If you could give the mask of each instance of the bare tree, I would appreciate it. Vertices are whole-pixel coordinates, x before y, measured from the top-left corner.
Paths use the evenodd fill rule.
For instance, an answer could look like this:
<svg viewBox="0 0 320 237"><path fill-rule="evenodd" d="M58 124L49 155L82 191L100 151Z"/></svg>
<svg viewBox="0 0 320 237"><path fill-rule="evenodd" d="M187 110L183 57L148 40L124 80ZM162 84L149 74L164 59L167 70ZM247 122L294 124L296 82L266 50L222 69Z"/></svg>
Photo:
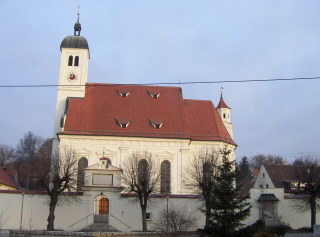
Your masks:
<svg viewBox="0 0 320 237"><path fill-rule="evenodd" d="M30 178L31 163L43 142L45 140L40 136L36 136L33 132L29 131L30 132L25 133L22 139L20 139L19 143L16 150L17 158L16 163L18 167L18 172L19 184L29 190Z"/></svg>
<svg viewBox="0 0 320 237"><path fill-rule="evenodd" d="M63 150L59 153L53 155L52 158L47 156L38 156L34 161L33 166L37 175L38 181L42 187L46 190L49 197L49 215L47 219L48 223L47 226L47 230L51 231L55 230L54 226L55 214L55 209L58 203L66 201L70 201L70 198L75 201L79 201L76 195L72 195L72 192L75 192L77 188L77 156L73 150ZM49 164L51 159L51 165ZM68 192L70 193L63 193Z"/></svg>
<svg viewBox="0 0 320 237"><path fill-rule="evenodd" d="M167 209L165 208L160 211L158 215L158 219L157 220L153 225L154 230L157 231L165 233L169 236L180 236L181 231L187 231L195 229L197 226L197 217L185 206L178 208L176 206L172 205Z"/></svg>
<svg viewBox="0 0 320 237"><path fill-rule="evenodd" d="M8 145L2 144L0 144L0 167L5 165L10 159L14 159L15 155L15 149L12 147Z"/></svg>
<svg viewBox="0 0 320 237"><path fill-rule="evenodd" d="M268 154L267 155L263 154L259 154L250 158L250 165L251 169L256 169L260 170L262 164L270 164L279 165L283 165L287 163L287 160L281 156L274 155Z"/></svg>
<svg viewBox="0 0 320 237"><path fill-rule="evenodd" d="M298 159L302 161L302 165L296 167L294 177L298 184L297 190L295 190L295 194L300 196L296 198L291 200L291 207L295 210L299 212L304 212L311 211L311 229L316 223L316 213L318 209L319 211L320 206L320 202L318 196L320 193L320 162L319 157L310 155L312 156L303 156Z"/></svg>
<svg viewBox="0 0 320 237"><path fill-rule="evenodd" d="M127 192L137 194L141 210L142 218L142 225L143 231L147 231L146 212L148 201L150 194L159 192L159 188L160 170L157 160L153 157L151 153L145 151L143 152L136 152L131 155L127 159L124 163L124 170L121 178Z"/></svg>
<svg viewBox="0 0 320 237"><path fill-rule="evenodd" d="M211 212L211 208L212 208L211 204L214 197L213 188L214 190L214 181L215 183L214 177L216 176L218 163L219 159L218 152L209 148L207 148L202 150L191 159L186 169L186 175L184 181L187 188L196 194L202 195L204 199L205 203L205 214L206 218L205 223L205 227L207 227L209 223Z"/></svg>

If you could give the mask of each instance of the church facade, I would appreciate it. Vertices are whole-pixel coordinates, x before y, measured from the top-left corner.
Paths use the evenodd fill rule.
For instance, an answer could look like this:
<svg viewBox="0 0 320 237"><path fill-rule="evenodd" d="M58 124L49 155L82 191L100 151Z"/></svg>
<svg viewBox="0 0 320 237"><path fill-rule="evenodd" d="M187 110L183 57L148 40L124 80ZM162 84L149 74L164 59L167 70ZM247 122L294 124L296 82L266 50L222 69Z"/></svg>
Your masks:
<svg viewBox="0 0 320 237"><path fill-rule="evenodd" d="M54 131L54 150L71 149L75 151L79 159L78 168L78 179L82 178L78 189L91 194L92 202L89 208L93 213L93 222L102 214L108 214L108 221L118 228L125 229L125 225L119 225L112 223L112 219L119 220L115 222L132 223L137 221L136 228L141 225L139 204L133 214L122 208L116 211L112 208L118 205L123 206L127 195L122 192L121 174L124 162L132 153L144 151L152 154L157 160L161 167L161 172L166 174L166 186L159 189L166 193L170 193L171 201L175 200L182 205L196 200L188 200L190 194L183 184L185 174L184 170L188 163L189 159L203 149L208 147L217 150L227 144L234 150L236 146L234 141L230 116L230 109L221 96L218 106L216 108L211 101L191 100L182 98L182 88L176 87L88 83L88 67L90 56L89 45L86 39L81 34L81 25L78 20L74 27L74 34L63 39L60 48L61 52L59 84L57 95L56 112ZM192 209L199 205L188 203ZM131 220L125 218L132 215L136 217Z"/></svg>
<svg viewBox="0 0 320 237"><path fill-rule="evenodd" d="M236 144L233 140L233 134L229 108L221 96L216 108L211 101L184 99L181 87L133 85L98 83L88 83L88 68L90 56L89 45L85 37L81 36L81 25L78 20L74 26L74 34L63 39L60 46L61 51L59 81L57 96L53 143L53 152L65 149L75 151L78 159L78 189L82 201L80 205L72 204L57 207L56 211L55 228L69 230L80 230L96 223L106 223L121 231L133 231L142 229L141 210L138 202L134 203L135 196L125 192L121 178L125 161L135 152L146 152L152 155L157 161L165 182L159 182L159 195L152 197L147 209L148 226L151 230L159 211L169 205L184 207L191 213L198 215L198 226L202 227L204 223L204 217L199 210L201 203L201 197L193 194L184 186L185 170L191 158L202 150L207 148L218 150L227 144L234 151ZM33 229L45 229L48 208L46 203L44 194L16 191L16 193L1 193L3 202L13 204L0 206L5 212L10 214L10 220L6 223L5 228L12 229L18 229L20 219L18 215L21 208L21 220L20 225L24 229ZM234 159L233 151L230 159ZM32 220L38 220L33 225ZM25 204L21 206L21 199Z"/></svg>

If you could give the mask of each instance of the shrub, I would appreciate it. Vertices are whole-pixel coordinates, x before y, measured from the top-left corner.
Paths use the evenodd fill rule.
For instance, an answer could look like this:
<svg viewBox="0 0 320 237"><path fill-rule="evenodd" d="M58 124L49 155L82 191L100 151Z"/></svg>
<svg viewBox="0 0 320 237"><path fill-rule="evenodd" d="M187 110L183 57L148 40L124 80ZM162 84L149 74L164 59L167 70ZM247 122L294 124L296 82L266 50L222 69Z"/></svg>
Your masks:
<svg viewBox="0 0 320 237"><path fill-rule="evenodd" d="M292 228L287 225L275 225L277 226L272 226L268 228L270 233L272 233L279 237L284 237L288 229L290 229Z"/></svg>
<svg viewBox="0 0 320 237"><path fill-rule="evenodd" d="M310 227L302 227L298 229L298 231L307 232L313 232L313 229Z"/></svg>
<svg viewBox="0 0 320 237"><path fill-rule="evenodd" d="M253 236L256 237L276 237L275 234L266 232L260 232L255 235Z"/></svg>
<svg viewBox="0 0 320 237"><path fill-rule="evenodd" d="M258 232L264 227L264 222L262 220L258 220L253 224L245 227L239 230L234 236L237 237L251 237Z"/></svg>

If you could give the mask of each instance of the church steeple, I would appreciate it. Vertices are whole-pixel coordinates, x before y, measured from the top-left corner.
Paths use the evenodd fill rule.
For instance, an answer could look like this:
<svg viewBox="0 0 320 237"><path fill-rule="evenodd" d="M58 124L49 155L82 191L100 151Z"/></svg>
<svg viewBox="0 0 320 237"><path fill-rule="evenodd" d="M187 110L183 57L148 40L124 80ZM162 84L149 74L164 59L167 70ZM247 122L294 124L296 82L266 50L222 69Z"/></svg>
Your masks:
<svg viewBox="0 0 320 237"><path fill-rule="evenodd" d="M81 25L79 21L79 17L80 13L78 12L77 21L74 26L74 35L70 35L64 38L61 43L60 48L61 52L60 67L59 80L57 93L56 112L55 122L54 129L54 138L57 138L57 133L63 131L64 127L64 123L66 116L66 109L68 97L78 97L83 98L85 93L85 84L87 83L88 67L88 62L90 57L90 53L88 43L85 37L81 36L80 37ZM54 139L54 149L58 148L58 139Z"/></svg>
<svg viewBox="0 0 320 237"><path fill-rule="evenodd" d="M222 90L221 93L220 100L216 109L220 116L231 137L233 138L233 131L231 121L231 116L230 111L231 113L231 108L227 105L223 98L222 94Z"/></svg>

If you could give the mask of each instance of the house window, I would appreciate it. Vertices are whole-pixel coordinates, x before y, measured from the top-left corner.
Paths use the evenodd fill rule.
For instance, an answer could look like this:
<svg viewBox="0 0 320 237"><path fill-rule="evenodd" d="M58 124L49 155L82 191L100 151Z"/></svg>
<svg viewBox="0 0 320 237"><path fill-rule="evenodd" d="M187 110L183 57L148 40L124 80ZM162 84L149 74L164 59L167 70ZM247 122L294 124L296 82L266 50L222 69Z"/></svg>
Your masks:
<svg viewBox="0 0 320 237"><path fill-rule="evenodd" d="M226 118L226 114L224 112L223 114L223 118Z"/></svg>
<svg viewBox="0 0 320 237"><path fill-rule="evenodd" d="M152 212L146 212L146 220L152 220Z"/></svg>
<svg viewBox="0 0 320 237"><path fill-rule="evenodd" d="M72 66L73 62L73 56L69 56L68 65L68 66Z"/></svg>
<svg viewBox="0 0 320 237"><path fill-rule="evenodd" d="M161 163L161 187L160 192L163 193L170 193L170 162L166 160Z"/></svg>
<svg viewBox="0 0 320 237"><path fill-rule="evenodd" d="M262 175L264 179L265 177L265 173L263 171Z"/></svg>
<svg viewBox="0 0 320 237"><path fill-rule="evenodd" d="M79 56L76 56L75 58L75 62L74 66L79 66Z"/></svg>
<svg viewBox="0 0 320 237"><path fill-rule="evenodd" d="M266 188L269 188L269 184L266 184Z"/></svg>
<svg viewBox="0 0 320 237"><path fill-rule="evenodd" d="M260 185L258 186L261 188L264 186Z"/></svg>

